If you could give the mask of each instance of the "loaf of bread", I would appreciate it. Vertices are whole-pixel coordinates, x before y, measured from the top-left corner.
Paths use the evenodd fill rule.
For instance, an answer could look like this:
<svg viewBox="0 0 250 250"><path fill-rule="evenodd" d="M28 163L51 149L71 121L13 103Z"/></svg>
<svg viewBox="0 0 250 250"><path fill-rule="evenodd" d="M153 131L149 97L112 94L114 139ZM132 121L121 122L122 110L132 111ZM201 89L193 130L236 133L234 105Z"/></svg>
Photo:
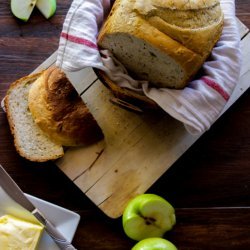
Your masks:
<svg viewBox="0 0 250 250"><path fill-rule="evenodd" d="M192 1L180 0L176 1L170 0L116 0L108 17L99 34L98 40L98 44L101 48L110 50L114 55L128 70L131 75L137 79L146 80L158 87L174 88L179 89L183 88L197 72L209 55L211 51L221 34L223 26L223 14L221 9L219 0L196 0Z"/></svg>
<svg viewBox="0 0 250 250"><path fill-rule="evenodd" d="M18 153L23 157L31 161L42 162L50 160L54 160L64 155L64 150L63 146L70 146L87 145L95 142L103 138L103 134L101 129L81 98L76 91L64 73L59 69L54 66L38 74L32 74L22 78L11 84L4 101L7 116L12 133L14 137L14 143Z"/></svg>
<svg viewBox="0 0 250 250"><path fill-rule="evenodd" d="M56 67L52 67L43 72L43 73L37 80L30 89L28 102L30 111L35 122L53 141L64 146L72 146L87 145L103 138L103 134L101 129L83 101L73 86L68 79L63 71Z"/></svg>

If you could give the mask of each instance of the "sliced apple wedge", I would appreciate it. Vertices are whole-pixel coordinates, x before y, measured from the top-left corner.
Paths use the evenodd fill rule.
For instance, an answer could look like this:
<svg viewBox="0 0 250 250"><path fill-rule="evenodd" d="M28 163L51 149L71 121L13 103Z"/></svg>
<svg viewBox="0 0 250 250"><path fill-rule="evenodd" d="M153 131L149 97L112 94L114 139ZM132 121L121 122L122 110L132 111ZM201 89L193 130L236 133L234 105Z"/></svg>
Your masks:
<svg viewBox="0 0 250 250"><path fill-rule="evenodd" d="M11 10L13 14L13 15L22 20L26 22L29 19L32 12L36 4L36 0L11 0Z"/></svg>
<svg viewBox="0 0 250 250"><path fill-rule="evenodd" d="M36 6L46 19L47 19L54 15L54 14L56 10L56 0L37 0L36 2Z"/></svg>
<svg viewBox="0 0 250 250"><path fill-rule="evenodd" d="M122 219L123 225L124 230L128 237L135 240L139 241L146 238L155 237L163 237L164 233L172 228L176 221L175 215L175 211L171 204L167 202L164 198L154 194L143 194L137 196L129 202L124 211Z"/></svg>

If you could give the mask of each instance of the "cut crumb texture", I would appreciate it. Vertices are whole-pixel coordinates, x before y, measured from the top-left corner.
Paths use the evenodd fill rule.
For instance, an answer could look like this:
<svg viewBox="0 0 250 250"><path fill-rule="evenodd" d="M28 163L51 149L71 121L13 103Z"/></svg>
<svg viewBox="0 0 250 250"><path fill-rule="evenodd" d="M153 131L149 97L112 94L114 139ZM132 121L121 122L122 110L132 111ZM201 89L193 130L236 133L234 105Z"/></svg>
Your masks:
<svg viewBox="0 0 250 250"><path fill-rule="evenodd" d="M183 70L180 66L174 59L167 55L165 55L158 49L152 46L141 39L128 34L122 33L115 33L117 34L108 35L104 38L102 44L104 47L108 47L121 63L129 70L136 75L138 79L147 80L156 84L160 87L164 87L164 84L168 83L168 88L183 88L182 84L186 77ZM136 50L137 56L133 56Z"/></svg>
<svg viewBox="0 0 250 250"><path fill-rule="evenodd" d="M56 159L64 155L63 146L56 144L48 138L40 128L36 125L28 108L28 96L29 90L33 82L41 75L39 74L31 76L25 77L12 84L9 90L5 100L5 106L9 123L10 125L11 131L14 137L14 141L16 148L20 155L29 160L33 161L42 162Z"/></svg>

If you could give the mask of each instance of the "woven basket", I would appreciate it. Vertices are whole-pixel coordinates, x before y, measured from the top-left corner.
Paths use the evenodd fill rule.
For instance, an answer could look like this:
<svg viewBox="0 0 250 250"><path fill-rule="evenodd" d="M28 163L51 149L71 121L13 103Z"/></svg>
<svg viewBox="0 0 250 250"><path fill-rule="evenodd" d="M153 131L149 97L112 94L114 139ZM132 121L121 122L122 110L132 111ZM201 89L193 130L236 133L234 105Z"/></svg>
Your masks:
<svg viewBox="0 0 250 250"><path fill-rule="evenodd" d="M139 94L135 91L120 87L115 83L111 80L109 78L103 71L96 69L95 68L95 72L98 77L105 86L110 89L113 94L115 98L110 101L112 101L121 106L124 108L131 109L134 111L142 111L140 112L149 111L153 111L160 110L160 108L155 102L144 95Z"/></svg>

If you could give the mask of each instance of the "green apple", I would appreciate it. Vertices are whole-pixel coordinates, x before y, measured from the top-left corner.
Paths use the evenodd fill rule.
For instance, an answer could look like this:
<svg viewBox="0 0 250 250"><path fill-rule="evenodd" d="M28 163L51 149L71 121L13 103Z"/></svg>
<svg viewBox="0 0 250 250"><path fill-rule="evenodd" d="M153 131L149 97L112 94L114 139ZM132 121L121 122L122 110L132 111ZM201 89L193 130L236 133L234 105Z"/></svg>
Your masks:
<svg viewBox="0 0 250 250"><path fill-rule="evenodd" d="M22 20L26 22L29 18L36 4L36 0L11 0L11 10L13 14L13 15Z"/></svg>
<svg viewBox="0 0 250 250"><path fill-rule="evenodd" d="M134 250L177 250L177 249L174 244L173 244L169 241L162 238L158 238L157 237L153 238L148 238L140 241L131 249Z"/></svg>
<svg viewBox="0 0 250 250"><path fill-rule="evenodd" d="M125 209L123 213L122 220L124 230L127 236L135 240L139 241L146 238L157 237L163 237L164 233L172 228L176 221L175 215L175 211L171 204L167 202L164 198L154 194L141 194L130 200Z"/></svg>
<svg viewBox="0 0 250 250"><path fill-rule="evenodd" d="M48 19L49 18L54 15L54 14L56 10L56 0L37 0L36 5L36 6L43 15L44 17Z"/></svg>

